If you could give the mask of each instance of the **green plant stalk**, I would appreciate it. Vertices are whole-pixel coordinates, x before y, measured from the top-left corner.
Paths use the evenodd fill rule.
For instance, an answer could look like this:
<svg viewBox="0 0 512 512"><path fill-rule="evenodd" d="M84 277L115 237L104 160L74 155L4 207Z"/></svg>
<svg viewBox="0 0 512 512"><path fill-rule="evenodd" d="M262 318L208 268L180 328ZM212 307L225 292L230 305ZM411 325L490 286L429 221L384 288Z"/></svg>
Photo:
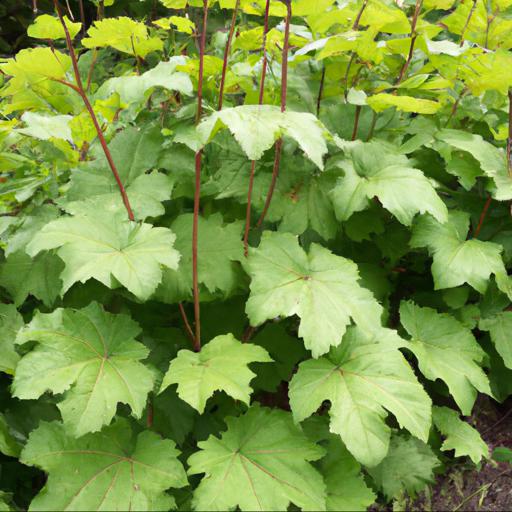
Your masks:
<svg viewBox="0 0 512 512"><path fill-rule="evenodd" d="M260 80L259 100L258 104L263 105L268 60L268 56L266 47L269 24L270 0L267 0L265 9L265 13L262 50L263 54L262 68ZM256 165L256 161L254 159L251 163L248 192L244 236L244 254L247 258L249 248L248 239L251 226L251 220L252 198Z"/></svg>
<svg viewBox="0 0 512 512"><path fill-rule="evenodd" d="M195 181L194 200L193 223L192 246L192 262L193 284L194 315L195 319L194 346L194 350L198 352L201 350L201 334L200 311L199 283L198 274L198 227L200 207L201 181L202 159L202 150L198 150L195 156ZM204 61L206 42L206 35L208 19L208 0L204 0L203 11L203 18L202 31L200 39L200 52L199 65L198 88L198 98L196 120L196 124L198 124L202 115L204 68Z"/></svg>
<svg viewBox="0 0 512 512"><path fill-rule="evenodd" d="M289 44L290 28L292 13L291 0L287 0L285 3L287 8L287 13L285 21L285 34L282 54L281 91L281 111L283 114L286 110L288 80L288 62ZM260 228L264 221L271 203L275 189L279 173L282 149L282 138L279 138L275 146L275 155L274 164L271 182L267 195L263 211L256 226Z"/></svg>
<svg viewBox="0 0 512 512"><path fill-rule="evenodd" d="M81 97L94 125L97 135L118 187L130 222L135 220L129 199L113 159L93 108L84 89L83 84L78 67L78 63L68 28L64 19L62 13L58 0L54 0L54 5L60 21L63 27L65 35L67 48L72 62L76 86L63 82L77 92Z"/></svg>
<svg viewBox="0 0 512 512"><path fill-rule="evenodd" d="M225 83L228 65L229 56L232 42L234 34L235 26L240 4L240 0L236 0L235 6L233 10L228 37L225 48L224 52L223 61L223 65L221 79L219 91L219 98L218 111L222 110L223 106Z"/></svg>

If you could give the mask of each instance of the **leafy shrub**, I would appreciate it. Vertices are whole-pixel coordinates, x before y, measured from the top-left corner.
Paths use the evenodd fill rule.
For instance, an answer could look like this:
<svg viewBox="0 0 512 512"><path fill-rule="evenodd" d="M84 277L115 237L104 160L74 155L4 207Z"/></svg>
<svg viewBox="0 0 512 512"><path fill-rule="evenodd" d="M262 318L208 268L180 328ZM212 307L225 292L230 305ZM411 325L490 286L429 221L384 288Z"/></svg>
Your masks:
<svg viewBox="0 0 512 512"><path fill-rule="evenodd" d="M511 393L512 282L506 270L512 263L510 203L512 196L511 129L512 43L508 1L419 0L398 5L388 0L304 0L134 1L45 3L26 33L31 46L1 61L0 181L0 292L1 398L0 431L2 509L61 510L287 510L290 505L305 510L357 510L420 493L453 458L464 457L478 465L489 456L487 446L464 417L471 415L478 392L503 402Z"/></svg>

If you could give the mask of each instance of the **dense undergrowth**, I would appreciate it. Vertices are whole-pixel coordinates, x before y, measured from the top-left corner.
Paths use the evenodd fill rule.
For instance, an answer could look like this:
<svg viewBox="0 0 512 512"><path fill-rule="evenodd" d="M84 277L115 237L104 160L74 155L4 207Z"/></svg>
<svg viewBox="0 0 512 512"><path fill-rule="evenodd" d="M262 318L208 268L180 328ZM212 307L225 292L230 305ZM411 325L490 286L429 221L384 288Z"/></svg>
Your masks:
<svg viewBox="0 0 512 512"><path fill-rule="evenodd" d="M18 52L0 61L0 251L0 510L231 510L363 510L376 502L400 509L457 459L478 466L492 455L478 433L467 421L479 392L500 403L512 394L512 282L507 270L512 264L512 117L510 105L512 78L512 1L262 0L54 1L1 7L14 37L0 39L2 53Z"/></svg>

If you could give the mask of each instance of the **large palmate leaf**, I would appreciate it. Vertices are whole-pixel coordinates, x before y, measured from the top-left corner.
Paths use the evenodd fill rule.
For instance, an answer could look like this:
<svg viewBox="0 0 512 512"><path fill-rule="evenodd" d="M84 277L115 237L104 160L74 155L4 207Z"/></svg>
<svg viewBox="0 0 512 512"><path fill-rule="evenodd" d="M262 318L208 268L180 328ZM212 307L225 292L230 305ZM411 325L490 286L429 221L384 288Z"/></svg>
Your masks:
<svg viewBox="0 0 512 512"><path fill-rule="evenodd" d="M310 416L328 399L331 404L329 412L331 418L330 431L340 435L344 443L357 460L367 466L375 466L385 457L388 450L391 431L386 422L387 410L394 414L400 425L422 440L427 441L431 421L430 414L431 402L395 343L388 339L392 335L384 330L382 334L383 341L368 338L357 328L351 328L346 334L340 347L333 348L327 357L302 362L290 385L290 404L295 420L299 422Z"/></svg>
<svg viewBox="0 0 512 512"><path fill-rule="evenodd" d="M212 139L218 131L224 128L228 128L250 160L259 160L266 150L270 149L278 138L282 136L288 136L295 140L308 158L316 164L319 168L323 169L323 156L327 153L326 130L314 115L307 113L293 112L289 111L282 113L278 107L267 105L259 106L245 105L216 112L206 119L199 125L198 130L201 140L205 143Z"/></svg>
<svg viewBox="0 0 512 512"><path fill-rule="evenodd" d="M475 239L466 240L469 228L469 215L461 211L450 211L448 222L442 224L429 216L424 216L419 219L414 228L410 244L412 248L427 247L433 257L432 272L436 289L453 288L467 283L481 293L485 292L491 273L498 277L506 276L506 272L501 255L503 249L500 245ZM501 282L498 278L497 282L500 287Z"/></svg>
<svg viewBox="0 0 512 512"><path fill-rule="evenodd" d="M145 129L140 130L134 127L129 127L120 132L112 139L109 148L137 219L143 219L149 216L157 216L165 213L161 202L170 198L172 190L172 181L165 175L155 171L161 150L163 139L158 129L151 126ZM118 187L104 154L100 153L94 161L84 164L73 172L71 179L71 184L64 205L67 211L73 212L78 210L101 207L119 210L123 209ZM79 206L73 203L87 199L91 200L99 206L93 206L88 203ZM145 174L149 169L154 172Z"/></svg>
<svg viewBox="0 0 512 512"><path fill-rule="evenodd" d="M133 20L127 17L120 17L118 18L107 18L102 20L96 21L88 31L88 37L82 40L82 44L87 48L104 47L111 47L125 53L138 56L143 58L149 53L155 51L159 51L163 49L163 42L158 38L149 36L147 27L144 23Z"/></svg>
<svg viewBox="0 0 512 512"><path fill-rule="evenodd" d="M282 162L279 177L271 204L266 218L271 222L279 222L279 230L299 235L303 234L309 227L314 230L325 240L331 239L336 235L339 225L335 216L333 206L329 198L329 193L335 185L337 177L341 174L338 169L318 173L312 166L305 164L302 158L292 159L288 156L286 161ZM259 173L256 178L255 188L264 180L266 190L269 176L263 173ZM258 209L263 211L264 201L264 193L259 196L254 195L255 202L259 199ZM246 188L246 179L243 186Z"/></svg>
<svg viewBox="0 0 512 512"><path fill-rule="evenodd" d="M115 93L119 94L120 99L123 103L130 104L135 102L144 101L147 92L157 87L161 87L170 91L177 91L188 96L192 94L193 90L192 82L189 76L183 72L176 71L176 67L186 63L185 57L179 56L175 56L166 61L159 62L157 66L146 72L140 75L115 77L109 79L103 83L96 93L96 97L101 98L106 98Z"/></svg>
<svg viewBox="0 0 512 512"><path fill-rule="evenodd" d="M447 211L446 207L435 191L431 183L420 170L413 168L406 156L396 153L388 146L379 142L361 143L339 143L350 158L343 160L340 164L345 173L344 177L339 179L336 187L332 190L331 195L338 219L344 221L350 218L353 213L369 208L369 199L377 197L384 207L392 213L402 224L410 225L414 216L418 213L430 212L440 223L447 221Z"/></svg>
<svg viewBox="0 0 512 512"><path fill-rule="evenodd" d="M479 326L480 330L489 331L491 339L495 346L498 353L502 357L506 367L512 369L512 339L511 335L512 331L512 312L508 311L504 311L489 318L480 319Z"/></svg>
<svg viewBox="0 0 512 512"><path fill-rule="evenodd" d="M460 418L457 412L447 407L441 407L435 406L433 409L433 421L436 427L446 439L441 446L441 450L446 451L454 450L457 457L464 456L469 456L476 465L484 458L488 458L489 454L489 450L487 445L482 439L478 431Z"/></svg>
<svg viewBox="0 0 512 512"><path fill-rule="evenodd" d="M153 386L153 374L141 361L150 354L147 348L134 339L142 329L127 315L114 315L107 313L95 302L81 310L59 309L47 314L37 313L32 322L19 332L16 342L22 344L31 341L37 341L37 347L23 357L18 364L13 385L14 395L22 399L36 399L48 390L55 394L65 393L58 405L67 428L76 436L100 430L103 425L110 423L115 414L118 403L127 403L135 416L140 417L146 401L146 396Z"/></svg>
<svg viewBox="0 0 512 512"><path fill-rule="evenodd" d="M19 356L15 349L15 341L18 330L23 326L23 319L14 305L6 304L0 304L0 350L2 355L0 359L0 372L14 374L14 370L19 360Z"/></svg>
<svg viewBox="0 0 512 512"><path fill-rule="evenodd" d="M325 510L325 487L321 475L308 463L322 458L323 450L311 441L295 426L289 413L253 406L246 414L238 418L230 418L226 419L227 429L219 438L212 436L207 440L199 443L200 450L189 458L188 462L190 466L188 473L192 475L205 473L205 476L194 493L193 506L197 511L228 510L237 506L243 511L286 510L291 503L307 511Z"/></svg>
<svg viewBox="0 0 512 512"><path fill-rule="evenodd" d="M447 314L441 314L431 308L417 306L411 302L402 302L400 309L400 321L411 337L411 341L405 346L413 352L418 359L419 367L423 374L431 380L440 379L446 383L453 397L463 414L470 415L478 391L491 394L488 380L481 366L485 354L469 329L465 327L453 317Z"/></svg>
<svg viewBox="0 0 512 512"><path fill-rule="evenodd" d="M496 187L493 193L494 197L498 200L508 200L512 199L512 179L507 170L506 157L504 152L483 139L481 135L466 132L461 130L443 129L436 133L435 137L440 141L459 150L469 153L477 160L486 176L493 179Z"/></svg>
<svg viewBox="0 0 512 512"><path fill-rule="evenodd" d="M256 345L238 342L233 335L229 334L216 337L203 347L199 354L188 350L181 350L171 363L162 383L161 391L173 384L177 384L179 397L188 403L202 414L208 399L217 391L224 391L230 396L249 405L252 390L249 384L256 374L248 368L248 364L258 362L273 362L265 349Z"/></svg>
<svg viewBox="0 0 512 512"><path fill-rule="evenodd" d="M21 457L24 464L36 466L48 473L48 480L43 490L32 501L30 510L37 511L52 510L81 511L140 510L151 511L168 510L173 504L173 499L164 492L170 487L179 488L187 485L186 475L173 441L163 439L157 434L147 431L134 436L127 421L121 419L100 433L89 434L77 440L69 436L61 423L43 423L31 435Z"/></svg>
<svg viewBox="0 0 512 512"><path fill-rule="evenodd" d="M376 497L372 490L367 486L361 473L361 466L353 457L340 440L338 436L330 435L326 456L322 459L320 468L323 475L327 489L327 510L335 512L347 512L367 510L368 507L374 503Z"/></svg>
<svg viewBox="0 0 512 512"><path fill-rule="evenodd" d="M207 218L199 217L198 258L198 274L199 282L204 285L210 293L222 292L228 294L237 287L237 280L240 275L237 271L234 262L243 260L243 247L241 239L242 223L237 221L229 224L224 224L221 214L216 213ZM192 234L193 214L184 214L177 217L171 225L172 232L176 234L176 242L175 247L181 255L180 264L178 270L165 270L162 282L156 293L158 299L171 303L191 298L192 294Z"/></svg>
<svg viewBox="0 0 512 512"><path fill-rule="evenodd" d="M173 247L175 236L169 229L142 223L137 224L128 220L124 211L103 209L92 205L75 216L61 218L47 224L34 238L27 247L27 251L32 257L44 250L59 248L57 253L66 265L61 275L64 294L75 282L84 282L92 278L113 289L118 281L141 300L145 300L154 292L162 277L162 265L176 270L180 255Z"/></svg>
<svg viewBox="0 0 512 512"><path fill-rule="evenodd" d="M64 79L68 70L71 66L71 59L65 54L54 49L39 47L31 49L25 49L17 53L15 58L6 61L0 64L0 69L7 75L12 77L7 88L3 93L8 96L12 94L16 88L26 85L36 85L40 86L40 81L55 79Z"/></svg>
<svg viewBox="0 0 512 512"><path fill-rule="evenodd" d="M387 456L378 466L369 469L369 473L388 499L397 498L405 491L412 496L425 489L428 484L434 482L434 469L441 464L429 446L417 439L411 437L393 436Z"/></svg>
<svg viewBox="0 0 512 512"><path fill-rule="evenodd" d="M298 335L304 338L305 346L317 357L329 351L330 347L339 345L350 319L369 332L379 328L382 309L370 291L360 286L357 266L352 261L333 254L328 250L317 244L312 244L308 255L300 246L297 237L287 233L264 232L260 246L256 249L251 249L246 267L251 279L251 294L247 303L246 310L252 325L256 326L276 317L298 315L301 320Z"/></svg>
<svg viewBox="0 0 512 512"><path fill-rule="evenodd" d="M65 38L65 32L61 22L57 17L45 14L35 17L34 23L27 28L27 35L34 38L46 40L63 39ZM81 27L81 23L73 23L66 15L62 18L72 39L80 32Z"/></svg>

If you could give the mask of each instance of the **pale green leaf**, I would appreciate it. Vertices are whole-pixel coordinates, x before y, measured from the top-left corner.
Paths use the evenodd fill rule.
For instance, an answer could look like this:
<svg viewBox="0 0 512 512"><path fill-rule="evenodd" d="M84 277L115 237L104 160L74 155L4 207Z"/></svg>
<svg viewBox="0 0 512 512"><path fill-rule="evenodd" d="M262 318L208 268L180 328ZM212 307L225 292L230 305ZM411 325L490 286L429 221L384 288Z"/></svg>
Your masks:
<svg viewBox="0 0 512 512"><path fill-rule="evenodd" d="M435 136L438 140L462 151L470 153L479 163L486 176L494 180L496 188L493 192L493 196L498 200L502 201L512 199L512 179L507 170L506 157L504 152L483 139L480 135L459 130L443 129L436 133Z"/></svg>
<svg viewBox="0 0 512 512"><path fill-rule="evenodd" d="M172 16L167 18L161 18L154 21L153 20L153 24L163 29L170 30L172 25L176 31L181 32L188 34L192 34L196 30L196 26L194 22L188 18L180 16Z"/></svg>
<svg viewBox="0 0 512 512"><path fill-rule="evenodd" d="M299 428L294 425L290 414L276 409L272 410L253 406L246 414L238 418L230 418L226 419L227 429L219 438L212 435L205 441L198 443L200 450L192 455L188 461L190 468L188 473L192 475L205 473L205 475L194 493L193 505L195 510L204 511L221 511L233 509L238 506L242 511L250 511L287 510L291 502L304 511L318 511L325 510L325 487L322 477L309 463L322 457L323 451L320 447L309 441Z"/></svg>
<svg viewBox="0 0 512 512"><path fill-rule="evenodd" d="M327 131L316 117L309 113L305 113L288 111L284 113L280 111L279 107L268 105L259 106L255 105L245 105L216 112L204 120L198 127L198 132L204 144L208 143L218 131L227 127L250 160L257 160L261 159L265 151L271 148L276 140L283 136L288 136L295 140L306 156L323 170L323 157L327 152L326 135Z"/></svg>
<svg viewBox="0 0 512 512"><path fill-rule="evenodd" d="M450 315L437 313L434 309L426 307L420 307L411 302L402 302L400 309L400 321L411 337L411 341L404 346L411 350L417 358L421 372L429 379L433 380L440 379L446 383L453 397L463 414L470 415L478 391L491 395L488 378L481 367L485 353L477 342L470 330L463 325Z"/></svg>
<svg viewBox="0 0 512 512"><path fill-rule="evenodd" d="M443 225L428 215L420 218L414 227L410 244L412 248L427 247L433 258L432 271L436 290L456 287L467 283L481 293L485 292L491 275L507 275L501 256L502 246L495 243L473 239L466 240L469 228L469 215L461 211L451 211L447 222Z"/></svg>
<svg viewBox="0 0 512 512"><path fill-rule="evenodd" d="M202 414L204 411L207 400L217 391L223 391L234 399L239 400L249 405L251 392L250 381L257 375L248 368L248 364L258 362L273 362L265 349L256 345L238 342L232 334L218 336L202 347L201 351L197 353L187 350L179 351L177 357L172 361L162 383L161 392L172 384L177 384L178 395Z"/></svg>
<svg viewBox="0 0 512 512"><path fill-rule="evenodd" d="M149 36L147 26L143 23L127 17L121 17L117 18L107 18L94 22L93 26L88 29L88 37L83 39L82 43L86 48L105 47L112 47L122 52L138 56L143 58L149 53L155 51L161 51L163 48L163 42L158 38Z"/></svg>
<svg viewBox="0 0 512 512"><path fill-rule="evenodd" d="M85 282L92 277L112 289L118 282L141 300L149 298L162 279L162 266L174 269L178 266L179 254L173 247L175 236L169 229L148 224L129 222L124 211L104 210L97 208L72 217L63 217L47 224L34 238L27 247L27 252L33 256L44 250L59 248L57 253L66 265L61 275L64 294L75 282Z"/></svg>
<svg viewBox="0 0 512 512"><path fill-rule="evenodd" d="M433 409L433 421L436 427L446 439L441 446L441 451L447 451L454 450L455 457L469 456L476 465L484 458L489 458L489 449L486 443L482 439L478 431L460 418L457 412L447 407L441 407L435 406Z"/></svg>
<svg viewBox="0 0 512 512"><path fill-rule="evenodd" d="M140 417L146 402L147 393L153 388L153 373L140 362L148 356L148 349L134 339L142 329L127 315L114 315L107 313L95 302L81 310L59 309L47 314L37 313L32 322L19 332L16 342L22 344L31 341L37 341L36 347L22 358L18 364L13 385L13 395L22 399L37 399L48 390L57 395L64 393L63 399L57 403L66 426L75 437L100 430L102 426L110 423L116 412L118 402L129 404L134 416Z"/></svg>
<svg viewBox="0 0 512 512"><path fill-rule="evenodd" d="M442 104L431 100L417 98L410 96L399 96L387 93L380 93L367 98L366 102L371 108L377 112L380 112L391 107L396 107L398 110L406 112L412 112L420 114L434 114L441 108Z"/></svg>
<svg viewBox="0 0 512 512"><path fill-rule="evenodd" d="M312 244L308 255L300 246L297 237L287 233L277 233L265 231L258 249L251 249L246 268L251 278L251 294L245 308L252 325L257 326L268 320L281 316L287 317L297 315L301 319L298 335L304 338L305 346L317 357L329 351L330 347L339 345L350 319L369 332L380 329L382 308L375 299L371 292L360 286L357 266L352 261L336 255L320 245Z"/></svg>
<svg viewBox="0 0 512 512"><path fill-rule="evenodd" d="M36 17L32 25L29 26L27 30L27 35L34 38L48 40L65 39L65 32L61 22L57 17L45 14ZM71 21L67 16L63 16L64 22L72 39L81 31L82 24L78 22L76 23Z"/></svg>
<svg viewBox="0 0 512 512"><path fill-rule="evenodd" d="M382 339L370 339L357 328L350 328L339 347L332 349L328 357L302 362L290 385L290 404L295 420L299 422L310 416L328 399L331 404L329 414L331 419L330 430L340 435L344 443L357 460L368 467L375 466L385 457L388 450L391 431L386 423L387 411L393 414L401 426L422 440L427 441L431 420L431 402L395 343L391 332L382 331Z"/></svg>
<svg viewBox="0 0 512 512"><path fill-rule="evenodd" d="M140 75L115 77L107 80L101 85L96 94L96 98L106 98L118 92L121 102L128 104L144 101L147 97L147 93L156 87L160 87L169 91L177 91L185 95L190 96L193 91L192 81L189 76L183 72L176 71L176 66L186 64L186 57L176 56L167 61L159 62L157 66L146 72Z"/></svg>
<svg viewBox="0 0 512 512"><path fill-rule="evenodd" d="M485 331L489 331L491 339L495 346L497 351L502 358L505 364L508 368L512 369L512 339L511 335L512 331L512 312L508 311L503 311L489 318L484 318L479 321L479 329Z"/></svg>
<svg viewBox="0 0 512 512"><path fill-rule="evenodd" d="M335 512L343 512L366 511L368 507L374 503L376 496L366 484L362 474L360 465L345 447L338 436L330 435L326 456L322 459L320 469L323 475L327 489L327 510Z"/></svg>
<svg viewBox="0 0 512 512"><path fill-rule="evenodd" d="M393 151L389 146L379 142L361 143L345 143L339 140L339 145L344 149L348 157L339 164L345 173L344 177L339 179L337 184L330 193L338 219L344 221L350 218L353 213L367 209L372 198L377 197L384 207L397 217L402 224L410 225L415 214L428 212L441 222L445 222L447 218L447 208L437 194L431 183L419 169L415 169L410 163L406 156Z"/></svg>
<svg viewBox="0 0 512 512"><path fill-rule="evenodd" d="M150 511L169 510L173 505L174 500L164 492L170 487L179 488L187 485L186 475L173 442L162 438L153 432L145 431L137 435L133 434L127 420L119 419L115 424L96 434L89 434L77 440L70 437L60 423L43 423L31 435L21 457L24 464L39 467L49 475L44 489L35 497L30 506L31 511L61 510L80 511L143 510Z"/></svg>
<svg viewBox="0 0 512 512"><path fill-rule="evenodd" d="M15 130L17 132L41 140L48 140L52 138L58 138L69 141L72 140L71 130L69 124L72 118L70 115L56 115L50 116L27 111L21 116L21 120L25 123L26 127Z"/></svg>

